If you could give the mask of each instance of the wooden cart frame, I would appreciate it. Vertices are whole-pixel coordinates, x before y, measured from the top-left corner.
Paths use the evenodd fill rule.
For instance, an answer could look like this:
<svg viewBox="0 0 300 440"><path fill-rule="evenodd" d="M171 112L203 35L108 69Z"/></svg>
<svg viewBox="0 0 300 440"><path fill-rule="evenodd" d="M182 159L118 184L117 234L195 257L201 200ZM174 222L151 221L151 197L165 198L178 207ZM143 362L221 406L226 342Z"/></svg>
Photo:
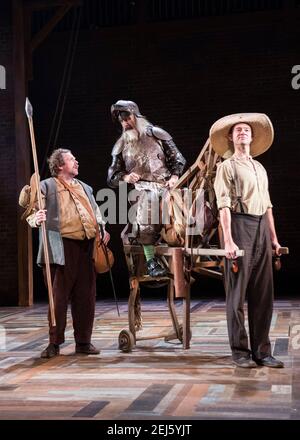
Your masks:
<svg viewBox="0 0 300 440"><path fill-rule="evenodd" d="M219 242L221 242L221 231L217 226L208 231L204 245L194 245L193 237L186 234L184 247L171 247L166 244L156 246L155 253L163 262L168 272L168 276L159 278L153 278L146 274L145 260L142 245L136 245L124 244L124 251L129 272L130 295L128 301L128 329L123 329L119 335L119 349L125 352L131 351L138 341L150 339L163 338L166 342L177 338L182 344L184 349L189 349L192 335L190 325L190 298L191 270L207 276L223 280L222 259L225 255L224 250L217 247L211 247L209 243L217 231L219 235ZM140 288L145 283L155 285L167 284L167 303L173 328L170 332L149 337L138 336L138 332L142 329L142 322ZM196 161L184 174L178 181L174 189L180 189L187 188L192 190L205 189L208 197L208 201L212 206L215 202L215 195L213 185L217 164L222 159L213 151L208 139L207 140ZM182 324L178 319L175 304L175 298L182 298ZM181 270L174 271L174 263L175 259L182 261ZM244 250L239 250L236 255L240 257L244 255ZM282 254L288 253L288 248L282 248Z"/></svg>

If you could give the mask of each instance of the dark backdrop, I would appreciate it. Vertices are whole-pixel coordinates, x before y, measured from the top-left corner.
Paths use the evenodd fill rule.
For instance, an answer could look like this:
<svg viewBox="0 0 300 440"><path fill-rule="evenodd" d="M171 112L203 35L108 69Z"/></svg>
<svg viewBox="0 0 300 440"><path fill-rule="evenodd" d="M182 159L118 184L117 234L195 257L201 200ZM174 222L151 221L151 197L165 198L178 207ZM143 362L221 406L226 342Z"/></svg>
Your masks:
<svg viewBox="0 0 300 440"><path fill-rule="evenodd" d="M282 244L290 248L290 256L282 258L283 266L281 272L275 274L276 293L282 295L298 293L297 286L299 235L297 214L299 206L299 178L300 90L294 90L291 85L293 65L300 64L299 39L299 4L295 1L291 10L285 2L244 2L244 6L251 4L265 4L265 10L216 10L208 14L185 14L181 8L174 15L158 11L156 19L148 10L143 10L143 19L135 17L131 9L119 13L124 22L118 23L111 15L111 21L100 22L104 12L99 9L93 13L85 7L74 60L74 65L60 132L56 147L70 147L80 162L80 178L93 186L96 191L106 186L106 177L111 158L110 154L118 133L111 120L110 105L118 99L130 99L137 102L141 111L148 119L168 130L191 166L206 141L211 124L220 117L235 112L262 112L269 115L275 127L275 140L271 149L259 158L268 171L271 194L279 239ZM69 21L55 31L34 53L33 78L30 85L30 97L34 106L34 119L40 155L44 157L66 56L71 23L71 15ZM128 295L127 271L119 237L122 226L112 225L107 228L111 233L111 246L116 256L114 271L119 296ZM193 286L193 295L223 295L222 283L201 277ZM98 296L111 294L107 275L98 279ZM36 297L44 295L39 277L36 273ZM170 7L181 2L156 2ZM37 17L36 26L40 24L41 17ZM218 2L224 4L233 4L238 2ZM133 2L124 2L131 8Z"/></svg>

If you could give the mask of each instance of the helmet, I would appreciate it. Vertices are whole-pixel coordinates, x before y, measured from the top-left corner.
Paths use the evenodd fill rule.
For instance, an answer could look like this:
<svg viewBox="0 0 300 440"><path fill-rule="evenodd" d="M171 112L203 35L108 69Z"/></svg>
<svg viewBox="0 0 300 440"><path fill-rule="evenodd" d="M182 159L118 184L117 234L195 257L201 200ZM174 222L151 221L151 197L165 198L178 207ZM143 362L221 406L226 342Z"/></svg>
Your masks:
<svg viewBox="0 0 300 440"><path fill-rule="evenodd" d="M126 100L118 100L116 103L111 106L111 111L112 117L114 120L118 120L118 119L120 112L127 112L133 114L137 117L143 117L140 113L137 105L135 102Z"/></svg>

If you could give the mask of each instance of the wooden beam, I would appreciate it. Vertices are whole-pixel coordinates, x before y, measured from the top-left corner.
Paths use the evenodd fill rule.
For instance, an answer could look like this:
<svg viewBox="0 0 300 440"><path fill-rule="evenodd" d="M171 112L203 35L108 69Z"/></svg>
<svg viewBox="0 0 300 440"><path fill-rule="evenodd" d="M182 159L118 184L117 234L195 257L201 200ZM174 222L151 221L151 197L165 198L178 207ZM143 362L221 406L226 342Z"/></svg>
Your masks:
<svg viewBox="0 0 300 440"><path fill-rule="evenodd" d="M55 14L41 30L32 38L30 46L31 47L31 51L34 51L46 38L51 32L54 28L65 15L72 7L74 5L70 4L67 4L60 7Z"/></svg>
<svg viewBox="0 0 300 440"><path fill-rule="evenodd" d="M218 256L223 257L227 254L224 249L214 248L189 248L173 247L166 245L159 245L155 247L155 253L158 255L171 256L174 249L183 249L187 255L200 256ZM125 254L133 253L135 255L139 255L143 254L143 250L142 246L138 245L123 245L123 249ZM240 257L244 256L244 250L240 249L236 251L236 257ZM285 247L280 249L286 249Z"/></svg>
<svg viewBox="0 0 300 440"><path fill-rule="evenodd" d="M220 272L219 272L212 270L204 268L198 267L194 268L196 269L193 268L194 271L202 275L207 276L213 278L222 280L223 276L224 275Z"/></svg>
<svg viewBox="0 0 300 440"><path fill-rule="evenodd" d="M22 0L13 0L12 8L13 14L13 60L14 82L15 131L16 163L16 205L19 192L24 185L29 182L30 176L30 152L28 140L27 125L24 108L27 91L27 83L25 65L25 47L23 3ZM20 220L23 210L16 207L17 211L18 265L18 285L19 305L26 306L33 304L33 288L32 265L32 250L31 231L27 224Z"/></svg>

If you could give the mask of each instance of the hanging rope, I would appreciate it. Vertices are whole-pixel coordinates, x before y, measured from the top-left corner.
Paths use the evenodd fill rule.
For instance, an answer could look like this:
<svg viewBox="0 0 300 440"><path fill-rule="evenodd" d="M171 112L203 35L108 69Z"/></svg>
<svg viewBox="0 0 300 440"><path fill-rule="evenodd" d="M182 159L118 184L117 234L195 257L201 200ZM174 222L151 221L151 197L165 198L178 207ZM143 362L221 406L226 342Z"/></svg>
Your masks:
<svg viewBox="0 0 300 440"><path fill-rule="evenodd" d="M47 159L50 149L52 146L56 147L61 125L64 110L68 91L71 77L75 53L77 46L81 20L82 6L73 9L73 20L65 64L59 92L56 104L55 112L53 118L49 138L43 160L41 171L41 176L46 177L48 173L47 163Z"/></svg>

